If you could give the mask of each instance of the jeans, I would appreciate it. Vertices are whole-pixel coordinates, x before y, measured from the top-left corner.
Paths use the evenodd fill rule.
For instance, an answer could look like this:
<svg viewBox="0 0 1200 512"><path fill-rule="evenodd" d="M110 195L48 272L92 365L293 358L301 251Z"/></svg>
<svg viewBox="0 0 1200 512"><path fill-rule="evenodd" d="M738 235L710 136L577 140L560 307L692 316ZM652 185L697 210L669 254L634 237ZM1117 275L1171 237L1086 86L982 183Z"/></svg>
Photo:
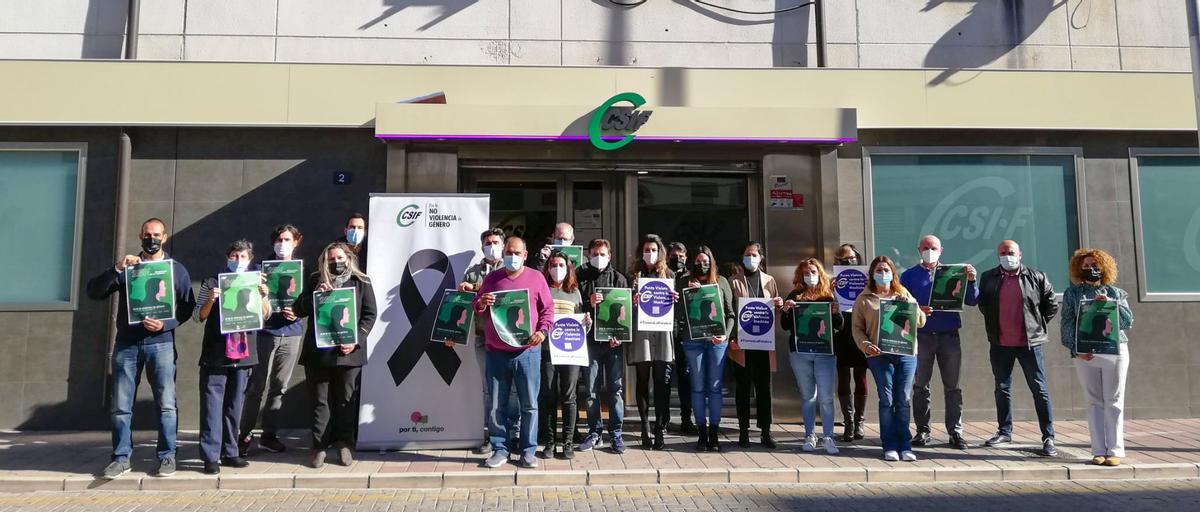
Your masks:
<svg viewBox="0 0 1200 512"><path fill-rule="evenodd" d="M173 343L133 344L118 343L114 348L112 363L113 398L110 412L113 426L112 439L113 452L112 461L128 461L132 452L131 429L132 410L143 368L146 373L159 413L159 422L157 446L157 455L160 460L175 457L177 433L177 417L175 379L176 375L176 351Z"/></svg>
<svg viewBox="0 0 1200 512"><path fill-rule="evenodd" d="M480 371L482 375L481 379L483 395L484 438L485 442L490 442L489 419L491 408L491 394L487 368L487 351L483 343L478 343L475 348ZM508 427L510 435L516 435L518 428L517 422L519 421L520 412L518 408L519 405L515 387L512 387L508 399L505 404L509 419ZM478 336L482 339L482 335Z"/></svg>
<svg viewBox="0 0 1200 512"><path fill-rule="evenodd" d="M551 365L550 354L548 349L542 351L541 376L539 403L539 445L557 441L555 434L560 405L562 410L562 443L572 443L578 412L576 391L581 367L570 365Z"/></svg>
<svg viewBox="0 0 1200 512"><path fill-rule="evenodd" d="M802 404L802 412L805 428L805 436L811 436L815 429L816 410L819 403L822 422L823 437L833 437L835 424L834 407L835 380L837 371L836 358L831 354L806 353L792 352L789 356L790 362L800 393Z"/></svg>
<svg viewBox="0 0 1200 512"><path fill-rule="evenodd" d="M259 331L256 342L260 362L250 374L250 379L241 421L240 437L248 437L258 422L261 412L262 424L262 437L273 438L277 435L279 419L284 398L300 353L301 336L275 336ZM264 392L266 393L266 404L262 404Z"/></svg>
<svg viewBox="0 0 1200 512"><path fill-rule="evenodd" d="M910 429L912 388L918 357L889 354L882 354L868 359L868 365L876 382L879 399L880 430L883 449L887 451L911 451Z"/></svg>
<svg viewBox="0 0 1200 512"><path fill-rule="evenodd" d="M507 352L496 350L488 350L486 368L490 393L488 421L489 421L489 440L495 453L509 454L508 441L511 433L509 427L513 420L508 410L501 402L500 397L507 397L515 387L520 405L520 430L518 446L523 455L533 456L537 448L536 441L538 413L537 397L541 380L541 346L536 346L517 352Z"/></svg>
<svg viewBox="0 0 1200 512"><path fill-rule="evenodd" d="M612 438L617 438L621 436L624 416L623 387L624 365L624 346L611 348L607 342L590 345L589 395L587 408L589 434L600 435L604 429L600 426L601 408L601 398L608 404L609 412L608 429ZM602 394L597 382L602 374L604 380Z"/></svg>
<svg viewBox="0 0 1200 512"><path fill-rule="evenodd" d="M218 462L222 457L234 458L239 456L238 444L239 424L242 416L246 389L252 368L215 367L201 366L199 387L201 400L200 407L200 456L204 462Z"/></svg>
<svg viewBox="0 0 1200 512"><path fill-rule="evenodd" d="M1079 358L1073 360L1088 406L1088 423L1093 456L1125 457L1123 422L1124 391L1129 362L1127 343L1121 343L1119 355L1095 355L1090 362Z"/></svg>
<svg viewBox="0 0 1200 512"><path fill-rule="evenodd" d="M733 363L733 373L735 380L735 400L739 429L744 432L748 430L750 425L750 396L752 386L754 391L755 399L756 425L764 434L768 432L772 423L772 395L771 391L772 371L770 367L770 352L758 350L744 350L744 366Z"/></svg>
<svg viewBox="0 0 1200 512"><path fill-rule="evenodd" d="M1000 434L1012 436L1011 386L1014 363L1019 361L1029 388L1033 394L1043 442L1054 438L1051 400L1046 383L1044 367L1043 347L1004 347L992 344L990 352L990 359L995 382L995 398L997 411L998 429Z"/></svg>
<svg viewBox="0 0 1200 512"><path fill-rule="evenodd" d="M689 340L682 343L688 367L689 377L691 381L692 401L696 425L702 427L710 426L719 427L722 407L723 375L726 350L728 346L727 342L715 345L708 340Z"/></svg>
<svg viewBox="0 0 1200 512"><path fill-rule="evenodd" d="M356 446L361 367L350 367L338 366L330 367L310 365L305 367L306 381L309 387L311 403L313 408L312 441L313 449L319 450L338 445L352 447Z"/></svg>
<svg viewBox="0 0 1200 512"><path fill-rule="evenodd" d="M963 395L959 385L962 356L960 338L957 330L938 333L921 333L918 338L918 363L913 393L914 418L917 433L931 433L930 387L935 361L939 369L944 390L945 412L945 427L948 434L962 436L962 415Z"/></svg>

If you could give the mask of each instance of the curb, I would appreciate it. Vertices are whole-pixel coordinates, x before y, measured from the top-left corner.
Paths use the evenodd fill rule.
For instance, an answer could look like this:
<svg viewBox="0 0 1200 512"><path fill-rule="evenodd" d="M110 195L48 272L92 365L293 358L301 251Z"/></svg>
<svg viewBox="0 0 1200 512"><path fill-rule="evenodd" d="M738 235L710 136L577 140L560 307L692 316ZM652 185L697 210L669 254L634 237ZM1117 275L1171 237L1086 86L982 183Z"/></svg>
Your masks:
<svg viewBox="0 0 1200 512"><path fill-rule="evenodd" d="M169 491L302 489L396 489L475 488L632 485L713 484L780 484L881 483L1118 480L1175 479L1200 478L1200 463L1176 463L1172 464L1132 464L1113 468L1082 465L1052 465L1001 467L805 468L579 470L573 471L471 471L411 473L267 474L222 475L218 477L199 475L180 475L168 478L137 476L106 480L90 476L46 477L0 476L0 493L18 493L56 491Z"/></svg>

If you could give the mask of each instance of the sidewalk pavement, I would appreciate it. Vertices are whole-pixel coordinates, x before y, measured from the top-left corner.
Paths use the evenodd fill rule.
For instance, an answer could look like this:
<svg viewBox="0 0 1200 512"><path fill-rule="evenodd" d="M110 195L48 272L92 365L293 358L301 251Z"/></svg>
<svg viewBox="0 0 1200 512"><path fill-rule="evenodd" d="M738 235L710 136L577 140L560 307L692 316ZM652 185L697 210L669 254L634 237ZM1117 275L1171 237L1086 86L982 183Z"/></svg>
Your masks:
<svg viewBox="0 0 1200 512"><path fill-rule="evenodd" d="M1193 478L1200 477L1200 418L1126 421L1127 456L1117 469L1085 464L1091 458L1086 421L1056 421L1058 457L1048 458L1035 455L1041 444L1036 422L1017 422L1014 426L1014 444L1001 448L982 447L982 442L994 433L993 423L978 422L965 425L965 436L976 448L961 452L945 445L946 433L935 431L935 446L914 449L921 460L915 463L882 461L877 426L869 426L866 439L849 444L839 443L841 455L800 452L804 427L792 423L773 427L780 448L769 451L756 443L747 450L736 446L737 429L725 424L721 453L696 453L692 448L695 439L669 435L667 448L661 452L642 449L636 436L626 435L627 452L619 456L608 451L576 452L575 460L539 459L538 469L520 469L512 464L494 469L478 467L486 455L475 455L468 449L397 452L355 452L355 462L347 467L328 462L322 469L307 468L307 438L304 431L291 431L284 439L290 450L275 455L252 446L249 468L223 468L219 477L201 474L196 432L181 432L177 475L163 479L147 475L156 468L153 431L136 431L132 473L111 481L94 478L110 460L109 432L0 432L0 492L103 489L124 490L270 489L275 488L483 488L513 486L675 484L680 483L765 483L893 482Z"/></svg>

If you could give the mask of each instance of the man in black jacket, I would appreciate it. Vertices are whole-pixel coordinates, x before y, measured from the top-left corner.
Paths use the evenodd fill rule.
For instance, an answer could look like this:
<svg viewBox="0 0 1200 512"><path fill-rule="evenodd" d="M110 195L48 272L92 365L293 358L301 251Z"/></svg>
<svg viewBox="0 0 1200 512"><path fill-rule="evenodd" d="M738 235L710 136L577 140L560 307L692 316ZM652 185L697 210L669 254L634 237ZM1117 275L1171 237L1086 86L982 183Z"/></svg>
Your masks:
<svg viewBox="0 0 1200 512"><path fill-rule="evenodd" d="M1047 326L1058 310L1053 288L1045 273L1022 265L1020 247L1015 241L1004 240L997 249L1000 265L980 275L979 310L984 315L987 334L990 345L990 359L994 377L998 425L998 433L986 442L987 446L1001 446L1011 442L1012 428L1011 393L1012 373L1014 362L1019 362L1030 390L1033 394L1043 442L1042 456L1056 456L1052 420L1052 408L1045 375L1042 345L1048 341Z"/></svg>
<svg viewBox="0 0 1200 512"><path fill-rule="evenodd" d="M598 399L600 379L603 375L603 393L609 409L608 427L610 432L613 453L621 454L625 449L621 436L624 413L623 393L624 359L623 347L616 339L602 340L590 345L589 394L587 401L587 415L590 433L580 445L579 451L586 452L601 446L601 436L603 427L600 422L601 404ZM607 240L595 239L588 244L589 260L578 274L580 292L583 299L585 312L594 319L598 318L594 312L601 298L596 288L629 288L629 283L625 275L615 269L611 263L611 246Z"/></svg>

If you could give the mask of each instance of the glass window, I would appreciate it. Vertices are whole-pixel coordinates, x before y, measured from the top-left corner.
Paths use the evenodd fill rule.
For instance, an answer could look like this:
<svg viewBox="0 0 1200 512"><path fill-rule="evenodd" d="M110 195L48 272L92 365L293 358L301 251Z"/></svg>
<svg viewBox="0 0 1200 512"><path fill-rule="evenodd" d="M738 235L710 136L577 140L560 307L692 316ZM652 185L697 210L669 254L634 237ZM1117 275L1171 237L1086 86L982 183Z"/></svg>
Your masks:
<svg viewBox="0 0 1200 512"><path fill-rule="evenodd" d="M545 237L551 236L557 222L557 181L480 181L476 188L477 193L491 194L490 225L500 227L509 236L517 236L526 240L528 253L535 254L545 245Z"/></svg>
<svg viewBox="0 0 1200 512"><path fill-rule="evenodd" d="M672 175L668 176L640 175L638 179L638 232L640 237L650 233L658 234L667 243L675 241L682 242L688 249L689 260L696 255L696 247L701 244L709 245L718 263L740 262L743 246L749 239L747 179L743 176L729 177L709 175L686 176Z"/></svg>
<svg viewBox="0 0 1200 512"><path fill-rule="evenodd" d="M1136 178L1139 204L1142 262L1145 275L1143 285L1147 293L1181 293L1200 294L1200 202L1195 194L1200 188L1200 156L1190 155L1137 156Z"/></svg>
<svg viewBox="0 0 1200 512"><path fill-rule="evenodd" d="M1059 294L1069 285L1067 268L1070 255L1079 245L1074 155L962 154L872 154L870 160L873 212L874 246L876 255L888 255L905 268L918 264L917 243L922 234L935 234L944 244L943 262L969 262L982 271L999 265L994 251L1001 240L1012 239L1021 245L1024 264L1046 272Z"/></svg>
<svg viewBox="0 0 1200 512"><path fill-rule="evenodd" d="M0 309L17 310L25 308L44 309L68 308L73 306L75 287L75 258L77 193L80 179L80 150L0 150L0 232L0 240L37 250L37 272L7 272L0 288Z"/></svg>

